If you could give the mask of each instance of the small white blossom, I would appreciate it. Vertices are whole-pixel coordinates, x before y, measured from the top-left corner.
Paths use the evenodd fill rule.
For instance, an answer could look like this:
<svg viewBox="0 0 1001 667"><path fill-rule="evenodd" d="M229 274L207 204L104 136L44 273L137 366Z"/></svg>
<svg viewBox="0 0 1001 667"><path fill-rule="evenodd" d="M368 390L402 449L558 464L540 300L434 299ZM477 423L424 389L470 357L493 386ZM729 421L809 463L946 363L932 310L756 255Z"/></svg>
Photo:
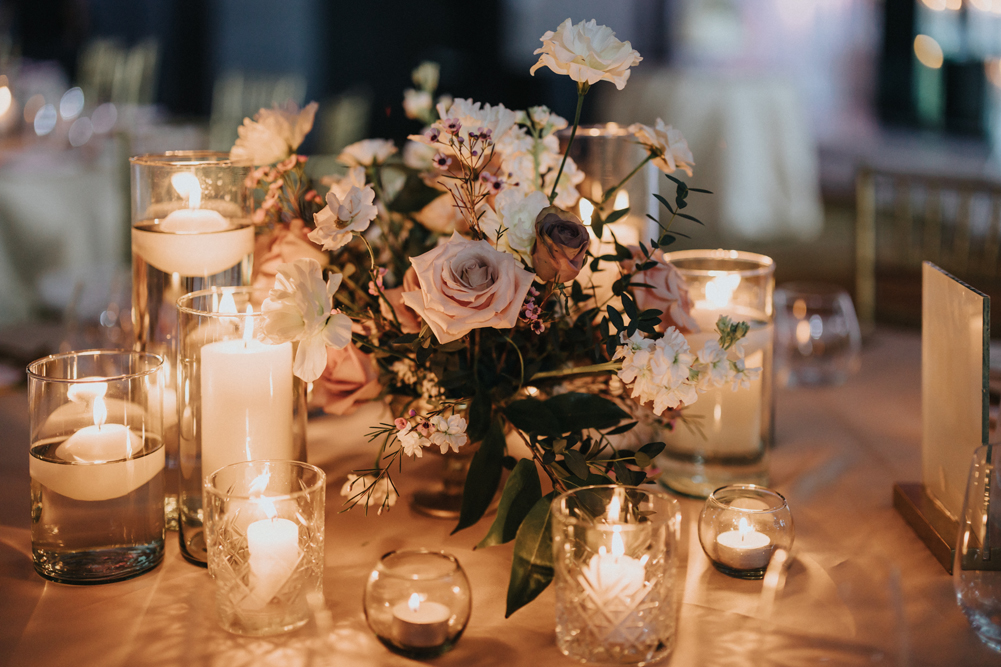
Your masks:
<svg viewBox="0 0 1001 667"><path fill-rule="evenodd" d="M406 429L398 433L397 437L404 452L408 456L422 458L423 449L432 445L432 441L423 436L410 425Z"/></svg>
<svg viewBox="0 0 1001 667"><path fill-rule="evenodd" d="M404 92L404 98L403 105L405 114L408 118L426 121L429 117L432 110L434 102L431 93L425 90L406 89Z"/></svg>
<svg viewBox="0 0 1001 667"><path fill-rule="evenodd" d="M740 388L749 388L751 380L756 380L760 375L762 368L746 368L745 364L745 360L741 359L732 363L734 372L732 380L732 390L736 391Z"/></svg>
<svg viewBox="0 0 1001 667"><path fill-rule="evenodd" d="M669 174L679 169L685 172L690 178L693 174L694 158L682 133L678 130L666 124L658 117L654 128L638 123L629 126L628 130L648 151L653 157L652 162L663 172Z"/></svg>
<svg viewBox="0 0 1001 667"><path fill-rule="evenodd" d="M438 87L440 72L440 67L437 62L429 61L423 61L412 72L412 80L415 86L424 91L432 92Z"/></svg>
<svg viewBox="0 0 1001 667"><path fill-rule="evenodd" d="M727 357L727 352L721 348L717 340L709 340L698 354L698 359L700 367L699 384L699 389L703 391L710 389L721 387L731 379L731 364Z"/></svg>
<svg viewBox="0 0 1001 667"><path fill-rule="evenodd" d="M378 480L373 475L366 475L360 476L349 472L346 483L341 488L340 495L349 499L357 497L359 503L364 502L365 508L377 507L380 515L384 507L391 507L395 505L398 499L398 493L390 482L389 478L385 476Z"/></svg>
<svg viewBox="0 0 1001 667"><path fill-rule="evenodd" d="M431 418L431 424L436 430L431 436L430 440L434 444L439 446L442 454L446 453L450 448L457 453L460 447L466 444L468 439L465 433L467 425L466 419L454 414L447 419L439 414Z"/></svg>
<svg viewBox="0 0 1001 667"><path fill-rule="evenodd" d="M374 204L375 192L369 184L361 188L352 185L343 198L339 198L333 189L326 196L327 206L314 215L316 227L308 236L310 240L319 245L326 251L334 251L348 243L354 233L364 232L379 211Z"/></svg>
<svg viewBox="0 0 1001 667"><path fill-rule="evenodd" d="M350 167L362 166L367 167L384 163L390 156L397 152L396 146L391 140L381 139L365 139L345 147L337 158L338 162Z"/></svg>
<svg viewBox="0 0 1001 667"><path fill-rule="evenodd" d="M320 182L330 188L330 192L333 192L339 200L346 197L353 187L364 188L366 184L365 168L359 167L350 168L344 176L330 175L321 177Z"/></svg>

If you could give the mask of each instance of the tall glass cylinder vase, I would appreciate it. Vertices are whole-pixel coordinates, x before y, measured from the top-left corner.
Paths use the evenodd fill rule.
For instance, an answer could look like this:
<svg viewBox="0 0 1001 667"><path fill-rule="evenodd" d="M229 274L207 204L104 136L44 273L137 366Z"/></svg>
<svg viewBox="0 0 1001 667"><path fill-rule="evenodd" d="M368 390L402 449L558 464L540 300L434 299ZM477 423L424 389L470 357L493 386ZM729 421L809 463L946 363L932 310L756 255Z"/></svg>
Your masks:
<svg viewBox="0 0 1001 667"><path fill-rule="evenodd" d="M699 395L697 402L683 409L672 430L663 433L663 440L667 445L658 462L663 471L661 483L680 493L703 498L721 486L743 483L767 485L769 449L773 439L773 315L774 261L767 256L731 250L690 250L665 254L665 259L677 268L685 278L692 306L691 314L700 331L684 333L693 353L697 353L708 341L716 339L715 325L721 315L750 324L750 329L742 344L747 368L761 368L761 374L746 387L734 389L728 384Z"/></svg>
<svg viewBox="0 0 1001 667"><path fill-rule="evenodd" d="M178 389L180 457L179 517L182 554L190 561L204 565L207 556L203 525L203 484L206 477L224 466L243 461L276 460L306 460L306 417L305 384L292 374L294 349L291 342L273 345L260 341L263 318L259 304L252 304L252 287L218 288L189 293L178 300Z"/></svg>
<svg viewBox="0 0 1001 667"><path fill-rule="evenodd" d="M580 127L569 150L569 155L583 175L583 179L576 186L582 197L577 206L583 223L589 226L596 206L604 220L615 210L629 209L629 213L608 228L601 240L610 242L613 234L622 245L634 245L639 241L647 241L650 235L650 222L646 214L658 215L658 201L652 196L658 193L660 171L650 162L637 169L647 157L647 152L625 128L613 122L602 125L584 126ZM605 194L628 177L628 181L605 201ZM569 138L569 129L560 132L560 138L564 148Z"/></svg>
<svg viewBox="0 0 1001 667"><path fill-rule="evenodd" d="M252 167L234 164L225 153L188 151L162 153L131 158L132 222L132 314L137 350L160 354L164 359L167 386L164 403L167 482L166 508L168 527L176 529L178 446L176 340L177 299L186 293L214 286L250 285L254 245L254 229L250 217L252 199L244 182Z"/></svg>
<svg viewBox="0 0 1001 667"><path fill-rule="evenodd" d="M132 351L91 351L51 355L28 365L29 416L30 420L31 538L35 570L44 578L63 583L90 584L111 582L135 576L160 564L164 551L163 475L164 461L162 404L164 385L160 356Z"/></svg>

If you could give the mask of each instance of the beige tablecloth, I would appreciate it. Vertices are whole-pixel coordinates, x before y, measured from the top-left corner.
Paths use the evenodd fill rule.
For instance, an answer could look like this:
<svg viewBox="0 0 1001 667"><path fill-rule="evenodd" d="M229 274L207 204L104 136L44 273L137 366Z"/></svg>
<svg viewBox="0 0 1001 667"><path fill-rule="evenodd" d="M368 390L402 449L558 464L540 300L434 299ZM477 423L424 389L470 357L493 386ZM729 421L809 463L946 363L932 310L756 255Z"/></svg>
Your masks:
<svg viewBox="0 0 1001 667"><path fill-rule="evenodd" d="M956 605L951 579L890 506L892 482L919 478L920 342L916 334L879 331L865 347L863 371L843 387L779 392L777 400L777 442L772 465L773 486L787 496L796 522L796 559L770 625L764 625L754 616L761 583L730 579L711 569L690 529L702 504L683 500L688 563L676 582L683 597L678 644L669 665L965 665L999 665L1001 657L980 644ZM402 503L386 516L365 516L360 510L338 515L338 490L348 470L368 464L372 454L336 437L347 429L326 418L310 423L311 446L322 450L329 475L325 591L336 631L319 639L313 625L279 639L247 639L226 634L214 624L213 585L206 571L182 561L172 532L163 566L132 581L101 586L77 587L47 583L33 572L30 557L26 395L17 393L0 396L0 662L12 665L177 665L194 666L283 665L416 665L385 650L367 630L362 611L362 593L367 574L381 553L403 547L443 548L456 554L470 576L474 609L467 632L453 652L433 662L442 665L570 665L555 647L552 589L506 621L503 616L511 546L472 551L486 525L450 537L451 524L416 516ZM419 483L420 471L401 477L404 493Z"/></svg>

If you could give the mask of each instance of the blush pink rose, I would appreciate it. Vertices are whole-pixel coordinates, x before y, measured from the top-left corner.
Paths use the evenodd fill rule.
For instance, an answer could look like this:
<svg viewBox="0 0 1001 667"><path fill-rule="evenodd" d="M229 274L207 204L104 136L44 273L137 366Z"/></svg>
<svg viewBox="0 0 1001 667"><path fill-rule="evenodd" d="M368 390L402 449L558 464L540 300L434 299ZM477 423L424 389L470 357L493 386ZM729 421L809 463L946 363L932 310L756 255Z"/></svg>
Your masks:
<svg viewBox="0 0 1001 667"><path fill-rule="evenodd" d="M328 256L307 238L310 231L300 219L293 219L287 228L279 226L273 234L259 235L255 242L254 271L252 286L255 302L260 303L268 297L270 291L274 286L278 268L281 264L293 262L298 259L314 259L324 266L328 260Z"/></svg>
<svg viewBox="0 0 1001 667"><path fill-rule="evenodd" d="M685 279L678 270L664 259L663 252L658 249L653 254L651 259L657 263L655 267L635 273L631 282L650 285L650 287L631 287L637 306L640 310L655 309L662 311L659 331L664 331L670 326L676 326L680 331L699 332L699 327L690 315L692 305ZM633 271L636 264L644 259L639 247L630 246L634 259L622 261L622 267L627 272Z"/></svg>
<svg viewBox="0 0 1001 667"><path fill-rule="evenodd" d="M403 294L406 292L420 290L420 285L414 268L410 267L405 273L401 286L384 290L385 295L392 305L392 313L384 300L380 299L380 309L384 318L391 320L394 312L400 324L401 332L405 334L420 332L421 322L417 313L403 302Z"/></svg>
<svg viewBox="0 0 1001 667"><path fill-rule="evenodd" d="M316 402L323 406L324 411L330 414L345 415L353 413L360 404L377 398L382 390L374 364L369 356L356 347L352 342L341 349L327 347L327 364L321 376L314 384L313 390Z"/></svg>
<svg viewBox="0 0 1001 667"><path fill-rule="evenodd" d="M524 269L512 255L497 250L486 241L470 241L455 233L447 242L411 260L421 289L402 293L403 302L421 316L442 344L457 340L476 328L514 328L528 291L534 281L534 274Z"/></svg>

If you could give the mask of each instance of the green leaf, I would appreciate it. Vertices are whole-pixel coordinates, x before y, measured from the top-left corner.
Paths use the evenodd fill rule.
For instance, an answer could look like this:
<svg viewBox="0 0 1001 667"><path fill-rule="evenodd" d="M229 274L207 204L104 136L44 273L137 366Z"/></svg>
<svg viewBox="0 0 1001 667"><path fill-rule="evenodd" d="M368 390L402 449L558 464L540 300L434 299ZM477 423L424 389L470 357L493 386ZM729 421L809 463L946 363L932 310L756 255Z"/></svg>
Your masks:
<svg viewBox="0 0 1001 667"><path fill-rule="evenodd" d="M612 401L594 394L573 392L553 396L544 402L549 409L559 420L563 432L579 431L585 429L602 429L614 427L622 420L630 416Z"/></svg>
<svg viewBox="0 0 1001 667"><path fill-rule="evenodd" d="M469 412L469 423L467 432L470 442L476 442L480 441L485 437L490 426L492 407L488 393L483 392L477 392L470 405Z"/></svg>
<svg viewBox="0 0 1001 667"><path fill-rule="evenodd" d="M613 306L609 305L606 308L610 322L615 326L617 330L622 330L625 325L622 316Z"/></svg>
<svg viewBox="0 0 1001 667"><path fill-rule="evenodd" d="M629 213L630 208L622 208L614 211L608 215L604 222L607 224L611 224L624 217Z"/></svg>
<svg viewBox="0 0 1001 667"><path fill-rule="evenodd" d="M473 457L465 482L459 521L452 533L453 534L474 524L480 520L490 506L499 485L503 469L503 463L505 440L503 429L499 421L494 421Z"/></svg>
<svg viewBox="0 0 1001 667"><path fill-rule="evenodd" d="M571 473L582 479L586 479L588 475L588 467L584 457L578 450L568 449L563 452L564 461Z"/></svg>
<svg viewBox="0 0 1001 667"><path fill-rule="evenodd" d="M699 224L704 226L704 223L698 219L693 216L678 212L678 216L695 222Z"/></svg>
<svg viewBox="0 0 1001 667"><path fill-rule="evenodd" d="M636 465L642 468L648 467L651 463L651 458L646 454L641 451L635 453L635 461Z"/></svg>
<svg viewBox="0 0 1001 667"><path fill-rule="evenodd" d="M516 536L510 581L507 593L506 618L536 598L551 582L554 574L553 563L551 525L551 505L556 492L552 492L541 498L535 503L518 529Z"/></svg>
<svg viewBox="0 0 1001 667"><path fill-rule="evenodd" d="M638 422L636 421L632 421L621 425L605 433L606 436L616 435L621 434L627 432L637 426Z"/></svg>
<svg viewBox="0 0 1001 667"><path fill-rule="evenodd" d="M412 334L405 334L395 339L392 343L394 345L410 345L417 341L419 338L418 334L410 333Z"/></svg>
<svg viewBox="0 0 1001 667"><path fill-rule="evenodd" d="M503 409L504 414L515 427L527 433L533 433L541 435L557 436L562 434L560 422L543 401L533 398L528 398L512 402Z"/></svg>
<svg viewBox="0 0 1001 667"><path fill-rule="evenodd" d="M651 458L654 458L660 454L664 450L666 446L664 442L651 442L640 447L639 451L645 454Z"/></svg>
<svg viewBox="0 0 1001 667"><path fill-rule="evenodd" d="M662 196L658 194L652 195L666 208L667 208L669 212L674 213L674 210L667 200Z"/></svg>
<svg viewBox="0 0 1001 667"><path fill-rule="evenodd" d="M504 488L494 521L485 537L477 544L476 549L507 543L516 537L518 529L534 505L542 496L541 486L535 462L531 459L523 459L518 461L508 478Z"/></svg>
<svg viewBox="0 0 1001 667"><path fill-rule="evenodd" d="M442 352L455 352L467 348L467 341L464 337L438 346L438 350Z"/></svg>

